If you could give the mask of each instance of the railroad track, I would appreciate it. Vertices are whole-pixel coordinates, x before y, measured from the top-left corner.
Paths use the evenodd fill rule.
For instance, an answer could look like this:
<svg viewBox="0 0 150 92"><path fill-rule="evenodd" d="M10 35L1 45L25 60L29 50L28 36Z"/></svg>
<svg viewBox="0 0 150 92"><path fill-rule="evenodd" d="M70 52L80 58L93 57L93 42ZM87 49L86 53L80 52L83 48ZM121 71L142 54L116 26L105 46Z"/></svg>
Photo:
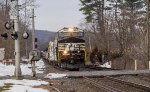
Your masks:
<svg viewBox="0 0 150 92"><path fill-rule="evenodd" d="M141 89L145 91L150 92L150 87L149 87L145 85L135 83L127 81L126 81L119 79L107 76L105 77L108 78L110 80L114 81L128 85L136 88Z"/></svg>
<svg viewBox="0 0 150 92"><path fill-rule="evenodd" d="M114 70L114 69L102 67L92 66L86 66L82 68L80 68L80 71L90 71L101 70L105 71L106 70Z"/></svg>
<svg viewBox="0 0 150 92"><path fill-rule="evenodd" d="M94 80L87 77L84 77L85 81L88 82L88 83L93 85L101 89L103 89L110 92L125 92L118 89L112 87L108 85L103 85L102 83L94 81Z"/></svg>
<svg viewBox="0 0 150 92"><path fill-rule="evenodd" d="M144 77L140 75L135 77L141 79L139 80L143 80L149 82L150 82L150 76L144 76Z"/></svg>
<svg viewBox="0 0 150 92"><path fill-rule="evenodd" d="M56 69L60 71L90 71L101 70L105 71L106 70L113 70L115 69L107 68L99 67L92 65L88 66L90 65L85 65L85 67L83 67L78 70L74 70L64 69L55 65L51 63L50 63L44 59L42 60L47 64L52 66Z"/></svg>
<svg viewBox="0 0 150 92"><path fill-rule="evenodd" d="M60 71L70 71L66 69L64 69L62 68L57 66L53 66L54 68Z"/></svg>
<svg viewBox="0 0 150 92"><path fill-rule="evenodd" d="M85 77L84 78L87 83L91 84L96 87L102 89L106 90L106 92L133 92L133 89L138 90L134 92L150 92L150 88L148 86L135 83L131 82L124 81L120 79L115 78L106 76L103 77L105 78L98 79L98 80ZM123 89L120 87L124 85ZM113 86L117 84L118 84L118 86ZM109 83L107 82L105 81L109 81Z"/></svg>
<svg viewBox="0 0 150 92"><path fill-rule="evenodd" d="M58 88L51 86L49 87L53 89L57 92L61 92Z"/></svg>
<svg viewBox="0 0 150 92"><path fill-rule="evenodd" d="M51 63L50 63L44 59L42 60L44 61L47 66L48 64L48 67L52 67L59 71L67 71L67 70L59 67Z"/></svg>

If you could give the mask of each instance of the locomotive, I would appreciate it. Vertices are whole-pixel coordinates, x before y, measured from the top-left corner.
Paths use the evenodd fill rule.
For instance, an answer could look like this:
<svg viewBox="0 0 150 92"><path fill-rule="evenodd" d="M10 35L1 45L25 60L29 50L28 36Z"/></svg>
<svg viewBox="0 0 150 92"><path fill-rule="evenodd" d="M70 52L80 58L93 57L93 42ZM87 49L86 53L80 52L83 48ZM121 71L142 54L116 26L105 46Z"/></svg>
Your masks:
<svg viewBox="0 0 150 92"><path fill-rule="evenodd" d="M86 57L85 39L85 35L84 31L76 27L72 28L64 28L60 30L57 32L57 36L55 40L53 41L55 42L50 42L49 45L48 52L49 52L48 54L50 63L58 66L62 68L68 69L79 70L79 68L84 66L85 65Z"/></svg>

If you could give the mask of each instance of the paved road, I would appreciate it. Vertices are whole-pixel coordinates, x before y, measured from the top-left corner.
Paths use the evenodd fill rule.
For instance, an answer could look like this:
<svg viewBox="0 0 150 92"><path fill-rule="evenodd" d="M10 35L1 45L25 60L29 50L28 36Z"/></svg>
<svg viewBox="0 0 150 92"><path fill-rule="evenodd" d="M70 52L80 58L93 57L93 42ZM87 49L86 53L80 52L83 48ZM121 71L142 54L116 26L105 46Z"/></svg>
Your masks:
<svg viewBox="0 0 150 92"><path fill-rule="evenodd" d="M70 72L72 71L66 72L60 72L63 74L67 74L69 78L70 77L80 77L87 76L85 77L96 76L94 77L100 76L104 76L119 75L127 75L142 74L150 74L150 70L135 70L137 71L131 70L112 70L110 71L78 71L74 72L76 71Z"/></svg>

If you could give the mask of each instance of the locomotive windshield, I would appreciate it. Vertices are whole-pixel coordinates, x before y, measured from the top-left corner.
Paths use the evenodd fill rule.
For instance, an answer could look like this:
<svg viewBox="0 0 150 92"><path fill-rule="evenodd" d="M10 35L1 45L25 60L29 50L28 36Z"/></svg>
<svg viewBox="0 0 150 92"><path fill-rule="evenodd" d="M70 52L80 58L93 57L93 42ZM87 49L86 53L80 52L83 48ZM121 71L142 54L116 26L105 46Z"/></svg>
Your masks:
<svg viewBox="0 0 150 92"><path fill-rule="evenodd" d="M84 39L84 32L81 30L77 28L70 29L68 28L64 28L64 29L58 32L58 39L60 40L72 37L83 39ZM71 31L70 32L70 30L71 30Z"/></svg>
<svg viewBox="0 0 150 92"><path fill-rule="evenodd" d="M84 33L82 32L60 32L59 35L60 38L65 37L83 37L84 35Z"/></svg>

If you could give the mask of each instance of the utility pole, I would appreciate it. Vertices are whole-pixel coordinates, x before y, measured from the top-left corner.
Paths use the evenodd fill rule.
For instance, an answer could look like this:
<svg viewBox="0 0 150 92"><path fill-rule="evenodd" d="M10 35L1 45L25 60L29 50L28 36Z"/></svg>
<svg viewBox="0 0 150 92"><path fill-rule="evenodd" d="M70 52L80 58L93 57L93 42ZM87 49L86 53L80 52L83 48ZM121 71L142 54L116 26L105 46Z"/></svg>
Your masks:
<svg viewBox="0 0 150 92"><path fill-rule="evenodd" d="M28 40L26 39L25 44L26 52L26 56L28 59ZM25 26L27 22L27 9L26 5L25 6ZM26 4L27 1L28 0L25 0L25 4ZM27 28L25 28L25 29L27 33Z"/></svg>
<svg viewBox="0 0 150 92"><path fill-rule="evenodd" d="M35 18L34 13L34 9L32 9L32 47L33 45L32 49L35 50L35 25L34 16Z"/></svg>
<svg viewBox="0 0 150 92"><path fill-rule="evenodd" d="M8 0L6 0L5 11L5 16L9 17L7 16L8 10Z"/></svg>
<svg viewBox="0 0 150 92"><path fill-rule="evenodd" d="M149 14L150 10L150 1L148 0L147 1L147 28L148 40L147 38L148 45L148 63L149 61L149 57L150 59L149 55L150 53L149 52L150 52L149 48L150 46L149 39L150 35L149 30L149 20L150 12Z"/></svg>
<svg viewBox="0 0 150 92"><path fill-rule="evenodd" d="M18 39L15 40L15 75L18 80L20 76L21 78L21 74L20 61L20 47L19 40L20 42L19 38L18 36ZM18 0L15 0L16 10L16 18L14 19L15 31L15 32L19 33L19 9Z"/></svg>
<svg viewBox="0 0 150 92"><path fill-rule="evenodd" d="M34 17L35 19L34 13L34 9L32 9L32 47L33 45L32 49L34 52L35 48L35 24ZM35 65L35 61L31 61L32 63L32 71L33 75L31 76L35 77L36 76Z"/></svg>

